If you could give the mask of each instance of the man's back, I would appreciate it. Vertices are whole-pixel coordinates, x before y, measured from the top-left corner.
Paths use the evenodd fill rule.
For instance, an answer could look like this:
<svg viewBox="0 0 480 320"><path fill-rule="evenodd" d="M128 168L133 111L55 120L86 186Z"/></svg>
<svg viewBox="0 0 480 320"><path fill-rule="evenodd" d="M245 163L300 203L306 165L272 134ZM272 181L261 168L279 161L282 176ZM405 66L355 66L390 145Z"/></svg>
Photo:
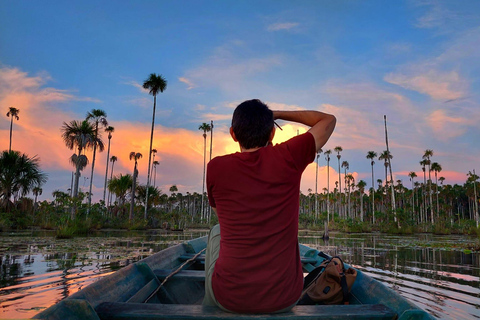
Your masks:
<svg viewBox="0 0 480 320"><path fill-rule="evenodd" d="M279 145L263 147L253 152L244 152L215 158L209 164L207 175L207 185L210 204L216 209L220 224L221 233L220 254L215 266L212 283L214 293L219 303L228 310L240 312L270 312L283 309L296 302L300 295L303 283L302 269L299 259L297 238L298 230L299 189L301 175L307 165L315 159L315 140L309 132Z"/></svg>

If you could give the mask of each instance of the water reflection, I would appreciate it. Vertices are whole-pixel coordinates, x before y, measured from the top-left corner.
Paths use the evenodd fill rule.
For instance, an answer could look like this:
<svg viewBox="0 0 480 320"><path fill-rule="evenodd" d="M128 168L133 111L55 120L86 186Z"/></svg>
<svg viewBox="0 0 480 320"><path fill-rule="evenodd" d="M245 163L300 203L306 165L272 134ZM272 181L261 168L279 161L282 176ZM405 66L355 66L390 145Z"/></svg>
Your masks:
<svg viewBox="0 0 480 320"><path fill-rule="evenodd" d="M97 233L87 238L78 238L71 240L56 240L51 232L45 231L24 233L0 234L0 319L30 318L47 307L74 293L102 277L174 244L206 235L208 231L177 233L167 233L163 231L147 231L129 232L112 230ZM447 249L454 246L467 248L468 244L476 240L463 236L435 236L424 234L412 236L392 236L380 234L352 234L330 233L330 238L324 242L321 233L311 232L302 232L299 238L300 242L333 255L340 255L347 262L374 278L379 280L400 294L440 319L465 319L480 318L480 255L459 249Z"/></svg>
<svg viewBox="0 0 480 320"><path fill-rule="evenodd" d="M99 232L87 238L77 238L69 240L56 240L51 232L40 231L29 233L15 233L0 236L0 319L8 319L29 318L57 302L71 295L97 280L129 264L142 259L169 246L207 234L207 231L179 233L167 233L163 231L136 232L116 231Z"/></svg>
<svg viewBox="0 0 480 320"><path fill-rule="evenodd" d="M437 236L429 235L401 236L390 236L381 234L355 234L351 235L339 234L331 235L328 242L311 233L301 234L300 242L330 254L342 256L346 262L385 284L436 317L442 319L465 319L480 318L480 254L461 251L462 243L467 247L469 243L479 240L462 236ZM418 244L426 245L430 247L423 247ZM451 249L453 245L459 249Z"/></svg>

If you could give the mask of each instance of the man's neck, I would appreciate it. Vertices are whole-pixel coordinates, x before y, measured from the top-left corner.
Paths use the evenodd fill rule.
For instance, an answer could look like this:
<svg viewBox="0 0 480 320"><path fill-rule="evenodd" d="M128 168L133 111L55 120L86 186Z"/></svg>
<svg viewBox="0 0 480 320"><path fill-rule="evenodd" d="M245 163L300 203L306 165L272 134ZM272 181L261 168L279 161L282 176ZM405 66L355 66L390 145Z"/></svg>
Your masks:
<svg viewBox="0 0 480 320"><path fill-rule="evenodd" d="M262 147L257 147L249 149L245 149L242 147L240 147L242 153L245 152L253 152L258 150Z"/></svg>

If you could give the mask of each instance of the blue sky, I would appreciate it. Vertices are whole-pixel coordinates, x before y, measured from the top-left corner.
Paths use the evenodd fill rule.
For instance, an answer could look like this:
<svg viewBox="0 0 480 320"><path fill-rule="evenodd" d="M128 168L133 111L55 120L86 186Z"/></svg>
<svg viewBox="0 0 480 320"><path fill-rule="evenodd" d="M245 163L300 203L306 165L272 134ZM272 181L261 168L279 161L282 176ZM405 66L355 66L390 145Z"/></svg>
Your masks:
<svg viewBox="0 0 480 320"><path fill-rule="evenodd" d="M407 186L411 186L407 173L415 171L421 180L420 161L426 148L435 151L432 160L441 164L446 184L464 183L467 172L479 167L480 149L479 143L480 1L304 1L297 3L288 1L1 1L0 6L0 106L6 114L10 105L20 109L20 120L14 123L13 148L41 158L43 170L50 174L42 198L51 198L51 191L69 189L72 167L67 161L72 152L65 147L60 138L60 128L63 122L84 118L89 109L100 108L107 112L109 122L116 130L112 139L112 153L120 158L114 173L129 173L133 164L127 159L130 151L140 152L145 156L140 162L140 181L145 182L148 159L148 144L153 99L140 86L150 73L162 74L169 82L166 91L159 95L154 143L161 163L157 178L163 191L177 183L181 192L201 191L203 164L203 138L198 126L203 122L215 121L213 156L238 151L227 135L232 109L245 99L259 98L275 109L313 109L333 113L337 118L337 129L323 150L343 146L342 161L347 160L357 180L364 179L370 187L370 161L364 158L368 150L384 151L383 114L387 116L394 174ZM106 152L97 158L94 182L94 199L98 199L103 192ZM9 118L0 118L0 145L8 149ZM313 188L315 169L313 163L305 173L301 191ZM305 128L282 123L286 130L278 134L277 143ZM325 159L320 156L319 190L325 187ZM377 160L375 167L376 178L384 179L383 164ZM331 177L335 177L336 158L332 159ZM83 176L91 176L87 168Z"/></svg>

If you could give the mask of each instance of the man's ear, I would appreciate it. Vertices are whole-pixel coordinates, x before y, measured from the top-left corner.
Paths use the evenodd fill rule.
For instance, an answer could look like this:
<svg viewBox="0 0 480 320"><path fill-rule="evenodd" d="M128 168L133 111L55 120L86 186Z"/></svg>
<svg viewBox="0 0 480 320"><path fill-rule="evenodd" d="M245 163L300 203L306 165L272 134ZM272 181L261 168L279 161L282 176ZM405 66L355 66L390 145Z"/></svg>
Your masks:
<svg viewBox="0 0 480 320"><path fill-rule="evenodd" d="M230 127L230 134L232 138L235 142L239 142L238 141L236 137L232 127Z"/></svg>
<svg viewBox="0 0 480 320"><path fill-rule="evenodd" d="M275 135L276 129L277 128L273 127L271 133L270 132L269 142L272 142Z"/></svg>

